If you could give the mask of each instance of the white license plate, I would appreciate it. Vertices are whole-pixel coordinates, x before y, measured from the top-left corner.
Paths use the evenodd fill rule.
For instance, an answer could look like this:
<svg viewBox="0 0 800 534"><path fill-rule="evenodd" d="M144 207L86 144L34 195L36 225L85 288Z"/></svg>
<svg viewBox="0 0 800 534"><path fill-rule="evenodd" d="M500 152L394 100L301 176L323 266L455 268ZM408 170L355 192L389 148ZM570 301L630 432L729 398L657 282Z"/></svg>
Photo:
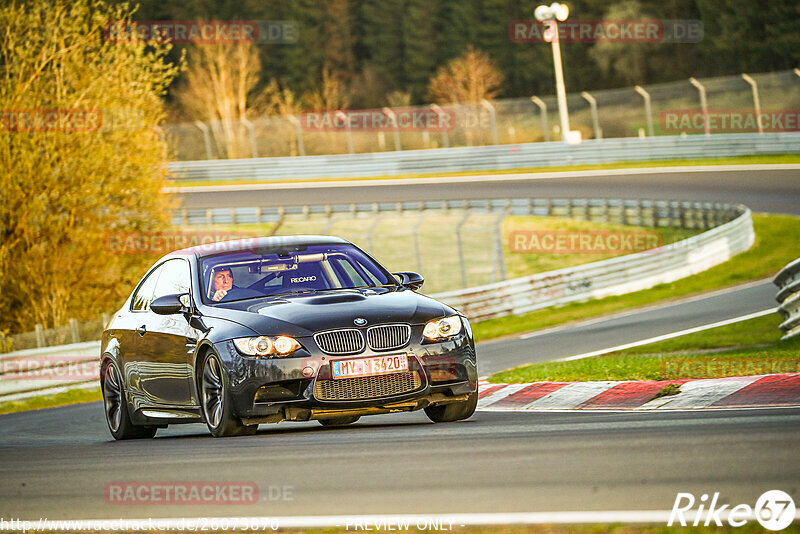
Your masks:
<svg viewBox="0 0 800 534"><path fill-rule="evenodd" d="M343 378L369 376L373 376L394 373L408 370L408 363L407 356L403 354L401 355L394 355L359 359L341 360L331 362L333 378Z"/></svg>

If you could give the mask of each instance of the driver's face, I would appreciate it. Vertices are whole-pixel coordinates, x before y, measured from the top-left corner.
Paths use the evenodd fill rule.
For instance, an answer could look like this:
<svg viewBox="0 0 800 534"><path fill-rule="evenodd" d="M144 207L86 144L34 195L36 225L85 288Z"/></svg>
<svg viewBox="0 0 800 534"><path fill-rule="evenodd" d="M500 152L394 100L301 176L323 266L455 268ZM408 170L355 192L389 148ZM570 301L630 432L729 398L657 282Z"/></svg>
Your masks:
<svg viewBox="0 0 800 534"><path fill-rule="evenodd" d="M215 273L214 278L214 291L225 290L231 290L233 282L232 274L230 270L218 271L220 272Z"/></svg>

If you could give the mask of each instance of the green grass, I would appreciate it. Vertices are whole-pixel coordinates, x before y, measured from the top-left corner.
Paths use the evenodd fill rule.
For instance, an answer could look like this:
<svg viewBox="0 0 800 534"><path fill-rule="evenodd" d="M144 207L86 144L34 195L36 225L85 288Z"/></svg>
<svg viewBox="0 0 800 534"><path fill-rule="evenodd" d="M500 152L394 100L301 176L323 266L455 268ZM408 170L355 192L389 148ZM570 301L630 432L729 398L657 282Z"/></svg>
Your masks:
<svg viewBox="0 0 800 534"><path fill-rule="evenodd" d="M781 331L777 328L782 320L777 313L660 342L594 357L564 362L548 362L525 365L493 375L488 381L503 383L524 383L544 381L658 380L668 380L688 378L711 378L763 374L774 372L800 372L800 339L780 341Z"/></svg>
<svg viewBox="0 0 800 534"><path fill-rule="evenodd" d="M99 386L95 388L85 389L75 389L56 394L14 401L0 403L0 414L41 409L73 404L84 403L102 400L102 395Z"/></svg>
<svg viewBox="0 0 800 534"><path fill-rule="evenodd" d="M494 170L468 171L453 173L425 173L363 177L309 178L307 181L322 180L327 182L380 179L385 180L419 178L425 178L444 175L455 176L494 175L530 173L614 169L665 167L707 165L764 164L777 164L800 163L800 154L785 154L783 155L762 155L716 158L676 160L667 160L632 162L620 162L600 164L588 164ZM293 183L297 180L273 180L267 181L241 179L243 180L177 180L168 185L179 187L227 185L234 185L258 183Z"/></svg>
<svg viewBox="0 0 800 534"><path fill-rule="evenodd" d="M728 261L701 273L667 284L662 284L649 289L632 293L536 311L526 314L486 320L473 324L473 331L477 341L481 341L534 330L676 298L683 297L740 283L773 276L785 265L800 256L800 248L794 240L786 238L800 232L800 218L791 216L754 214L753 218L756 240L751 249L734 257Z"/></svg>

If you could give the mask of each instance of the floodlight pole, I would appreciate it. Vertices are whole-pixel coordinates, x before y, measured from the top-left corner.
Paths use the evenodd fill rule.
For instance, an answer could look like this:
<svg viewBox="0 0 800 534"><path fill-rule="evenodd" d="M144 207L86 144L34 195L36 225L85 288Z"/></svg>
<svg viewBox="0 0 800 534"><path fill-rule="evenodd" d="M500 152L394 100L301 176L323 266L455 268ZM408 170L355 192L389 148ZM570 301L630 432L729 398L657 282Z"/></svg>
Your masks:
<svg viewBox="0 0 800 534"><path fill-rule="evenodd" d="M568 113L563 72L557 21L554 19L549 21L553 33L551 45L552 44L556 83L557 98L559 109L561 129L562 129L562 140L566 141L568 135L570 130L569 125Z"/></svg>

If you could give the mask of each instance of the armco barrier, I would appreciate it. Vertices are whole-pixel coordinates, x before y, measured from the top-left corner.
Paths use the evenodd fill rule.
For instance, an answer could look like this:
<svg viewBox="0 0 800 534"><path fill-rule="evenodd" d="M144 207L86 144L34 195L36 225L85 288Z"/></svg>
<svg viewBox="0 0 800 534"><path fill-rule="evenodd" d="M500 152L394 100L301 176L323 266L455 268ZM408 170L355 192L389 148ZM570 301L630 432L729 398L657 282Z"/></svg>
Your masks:
<svg viewBox="0 0 800 534"><path fill-rule="evenodd" d="M794 337L800 335L800 259L797 259L784 267L775 277L774 282L780 289L775 299L780 303L778 310L786 320L780 325L780 329L785 333L783 339Z"/></svg>
<svg viewBox="0 0 800 534"><path fill-rule="evenodd" d="M483 211L546 216L577 217L587 220L622 223L637 226L676 226L686 228L714 228L687 239L648 251L468 289L430 295L457 308L473 321L521 313L549 306L634 291L673 281L706 270L749 248L754 240L750 210L743 206L718 203L608 199L514 199L483 201L437 201L430 203L416 203L416 209L475 209ZM52 357L58 366L62 366L58 358L66 354L77 356L80 361L99 361L99 341L85 343L19 351L0 356L0 362L30 358L39 361ZM41 392L60 386L80 387L88 382L72 380L3 380L0 375L0 399ZM795 269L791 285L797 290L797 273L800 269ZM790 279L783 272L776 279L776 283ZM308 207L306 213L326 211ZM784 272L792 266L800 267L800 259L786 268Z"/></svg>
<svg viewBox="0 0 800 534"><path fill-rule="evenodd" d="M755 242L750 210L743 206L722 205L717 207L726 213L737 212L734 219L701 234L652 250L596 262L468 289L430 295L458 309L472 320L481 320L521 313L571 302L627 293L652 287L658 284L671 282L698 273L727 260L734 255L749 248Z"/></svg>
<svg viewBox="0 0 800 534"><path fill-rule="evenodd" d="M560 142L546 142L337 155L190 161L171 162L169 168L177 180L203 181L208 180L296 180L426 173L451 173L455 172L556 166L574 164L597 164L614 162L726 157L734 156L800 153L800 133L784 133L695 135L588 140L574 146Z"/></svg>
<svg viewBox="0 0 800 534"><path fill-rule="evenodd" d="M0 403L10 397L20 397L46 394L48 390L65 387L80 387L90 384L99 384L100 341L89 342L17 351L0 355Z"/></svg>

